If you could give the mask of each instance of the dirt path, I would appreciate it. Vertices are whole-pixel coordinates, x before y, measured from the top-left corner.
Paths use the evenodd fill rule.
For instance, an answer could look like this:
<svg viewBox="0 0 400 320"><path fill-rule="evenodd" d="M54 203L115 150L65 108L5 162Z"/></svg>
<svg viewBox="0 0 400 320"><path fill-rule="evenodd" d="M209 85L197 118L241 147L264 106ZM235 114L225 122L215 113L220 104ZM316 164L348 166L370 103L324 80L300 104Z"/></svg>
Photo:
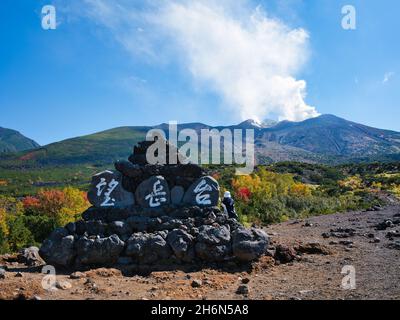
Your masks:
<svg viewBox="0 0 400 320"><path fill-rule="evenodd" d="M70 279L69 275L58 275L57 280L65 288L49 292L43 289L41 283L43 275L19 264L0 260L0 264L7 267L5 279L0 279L0 298L7 299L23 298L52 299L400 299L400 248L393 248L395 243L400 240L396 231L400 234L400 205L392 205L380 211L354 212L309 218L307 221L291 221L265 228L272 238L273 244L284 244L293 248L301 244L318 243L332 252L328 255L316 254L304 254L294 261L286 264L276 264L272 258L267 256L254 265L252 272L226 272L209 269L188 273L181 271L155 272L146 277L138 276L124 277L118 269L100 269L88 271L79 279ZM355 267L356 290L345 290L340 287L344 276L340 273L345 265ZM390 219L395 223L384 230L376 230L375 226ZM249 294L236 294L238 287L248 281ZM193 280L201 280L200 286L196 288L192 286ZM387 238L388 232L392 232L392 239Z"/></svg>

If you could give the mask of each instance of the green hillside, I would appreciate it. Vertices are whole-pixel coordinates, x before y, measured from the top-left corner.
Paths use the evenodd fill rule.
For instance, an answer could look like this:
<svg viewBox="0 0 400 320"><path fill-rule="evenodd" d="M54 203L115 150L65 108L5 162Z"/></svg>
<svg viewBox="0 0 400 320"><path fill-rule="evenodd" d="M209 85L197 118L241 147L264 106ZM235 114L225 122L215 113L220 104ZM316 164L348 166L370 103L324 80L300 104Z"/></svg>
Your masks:
<svg viewBox="0 0 400 320"><path fill-rule="evenodd" d="M17 131L0 127L0 154L5 153L23 151L37 148L40 146L36 142L24 136Z"/></svg>

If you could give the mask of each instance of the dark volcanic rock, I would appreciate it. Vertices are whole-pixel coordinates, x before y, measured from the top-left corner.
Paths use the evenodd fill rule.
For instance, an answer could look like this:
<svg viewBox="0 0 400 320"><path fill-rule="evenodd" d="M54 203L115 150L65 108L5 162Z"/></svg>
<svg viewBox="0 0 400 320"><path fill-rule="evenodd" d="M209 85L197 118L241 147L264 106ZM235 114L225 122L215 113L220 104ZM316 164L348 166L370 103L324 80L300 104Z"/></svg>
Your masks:
<svg viewBox="0 0 400 320"><path fill-rule="evenodd" d="M128 239L132 233L132 229L128 223L123 221L114 221L109 224L109 232L113 234L117 234L120 238L120 239L124 240L124 241Z"/></svg>
<svg viewBox="0 0 400 320"><path fill-rule="evenodd" d="M144 232L148 230L150 222L150 218L145 216L133 216L127 219L127 223L130 227L133 232Z"/></svg>
<svg viewBox="0 0 400 320"><path fill-rule="evenodd" d="M86 231L89 236L94 236L99 235L100 237L104 237L104 236L107 232L108 225L107 224L102 222L103 221L90 221L86 222Z"/></svg>
<svg viewBox="0 0 400 320"><path fill-rule="evenodd" d="M127 177L134 178L140 177L143 173L140 166L138 165L132 164L131 162L127 161L118 161L114 163L116 170L117 170Z"/></svg>
<svg viewBox="0 0 400 320"><path fill-rule="evenodd" d="M117 262L119 256L124 248L124 242L120 240L117 235L112 235L111 237L105 238L90 239L86 237L83 237L77 241L76 247L77 249L77 263L85 265L111 265Z"/></svg>
<svg viewBox="0 0 400 320"><path fill-rule="evenodd" d="M281 263L287 263L291 262L296 259L296 253L294 249L290 247L283 245L280 245L276 246L276 249L274 258Z"/></svg>
<svg viewBox="0 0 400 320"><path fill-rule="evenodd" d="M208 225L204 225L199 228L199 232L197 236L197 242L195 247L196 255L201 259L207 261L222 261L230 255L232 248L230 243L231 237L230 230L229 226L219 226L217 227Z"/></svg>
<svg viewBox="0 0 400 320"><path fill-rule="evenodd" d="M132 257L136 261L143 264L150 264L158 262L160 260L169 258L172 254L172 252L166 241L162 235L162 233L136 233L131 236L127 242L127 247L125 253L128 256Z"/></svg>
<svg viewBox="0 0 400 320"><path fill-rule="evenodd" d="M219 185L217 181L213 178L209 176L207 176L199 179L189 187L185 194L183 201L186 204L194 206L205 207L210 207L218 205L219 197Z"/></svg>
<svg viewBox="0 0 400 320"><path fill-rule="evenodd" d="M170 193L168 184L162 176L154 176L142 182L137 188L135 194L136 200L139 205L144 208L158 208L170 204Z"/></svg>
<svg viewBox="0 0 400 320"><path fill-rule="evenodd" d="M91 204L96 207L126 207L130 206L134 204L134 197L132 193L125 190L122 186L122 176L119 172L115 173L111 171L105 171L93 176L92 180L91 187L88 193L88 198Z"/></svg>
<svg viewBox="0 0 400 320"><path fill-rule="evenodd" d="M184 188L181 186L176 186L171 189L171 202L173 205L177 205L181 204L181 203L183 199L183 195L184 197L185 192Z"/></svg>
<svg viewBox="0 0 400 320"><path fill-rule="evenodd" d="M305 254L317 254L328 255L332 254L332 251L327 247L317 242L313 243L311 243L303 244L299 245L296 249L297 252Z"/></svg>
<svg viewBox="0 0 400 320"><path fill-rule="evenodd" d="M394 227L394 224L392 220L388 219L389 220L386 220L380 223L376 226L376 230L387 230L385 229L390 228Z"/></svg>
<svg viewBox="0 0 400 320"><path fill-rule="evenodd" d="M203 242L207 244L214 245L225 244L229 243L231 239L230 230L229 226L222 226L216 227L207 225L203 225L203 226L199 228L199 234L197 238L198 243L199 242Z"/></svg>
<svg viewBox="0 0 400 320"><path fill-rule="evenodd" d="M58 228L51 234L49 238L44 241L40 249L39 253L41 257L45 260L47 264L54 265L63 266L67 266L71 265L74 259L76 254L74 248L74 236L68 234L68 231L64 228Z"/></svg>
<svg viewBox="0 0 400 320"><path fill-rule="evenodd" d="M239 228L232 233L232 243L233 252L234 256L243 261L250 261L258 258L265 253L267 249L269 244L269 240L267 234L263 231L259 229L253 228L249 229Z"/></svg>
<svg viewBox="0 0 400 320"><path fill-rule="evenodd" d="M187 262L191 262L194 258L194 237L185 231L180 229L176 229L170 232L169 232L167 237L167 241L176 257L181 260Z"/></svg>

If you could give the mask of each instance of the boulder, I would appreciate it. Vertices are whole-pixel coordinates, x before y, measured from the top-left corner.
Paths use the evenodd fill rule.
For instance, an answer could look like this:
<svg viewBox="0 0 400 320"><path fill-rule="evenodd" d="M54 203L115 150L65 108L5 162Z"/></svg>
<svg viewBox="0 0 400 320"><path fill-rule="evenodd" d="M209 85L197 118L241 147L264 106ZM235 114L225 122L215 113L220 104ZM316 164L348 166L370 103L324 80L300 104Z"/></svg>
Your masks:
<svg viewBox="0 0 400 320"><path fill-rule="evenodd" d="M110 265L116 263L120 255L124 248L124 242L116 235L112 235L111 237L105 238L90 239L86 237L83 237L77 241L76 245L77 251L77 259L78 263L85 265Z"/></svg>
<svg viewBox="0 0 400 320"><path fill-rule="evenodd" d="M242 261L250 261L254 260L258 258L265 253L268 247L269 243L269 239L266 233L259 229L253 228L249 229L241 228L237 228L232 234L232 243L233 255L238 259Z"/></svg>
<svg viewBox="0 0 400 320"><path fill-rule="evenodd" d="M131 162L123 160L121 161L122 160L115 162L114 167L115 165L116 170L117 170L125 176L131 178L136 178L141 176L143 172L142 171L140 166L138 165L132 164Z"/></svg>
<svg viewBox="0 0 400 320"><path fill-rule="evenodd" d="M208 225L204 225L199 228L199 234L197 238L198 243L199 242L203 242L210 245L215 245L226 244L230 242L231 238L230 230L229 226L226 225L217 227Z"/></svg>
<svg viewBox="0 0 400 320"><path fill-rule="evenodd" d="M291 262L296 259L296 257L297 255L295 250L291 247L290 247L283 245L277 245L276 248L274 258L281 263L287 263Z"/></svg>
<svg viewBox="0 0 400 320"><path fill-rule="evenodd" d="M64 227L68 230L68 231L70 235L72 235L76 233L76 224L73 222L69 223Z"/></svg>
<svg viewBox="0 0 400 320"><path fill-rule="evenodd" d="M218 182L213 178L209 176L206 176L199 179L191 185L185 194L183 201L186 204L194 206L205 207L210 207L218 205L219 197L219 190L220 190Z"/></svg>
<svg viewBox="0 0 400 320"><path fill-rule="evenodd" d="M127 246L125 252L126 255L133 258L135 262L136 261L142 264L151 264L170 257L172 253L171 250L166 241L161 233L136 233L131 236L127 242Z"/></svg>
<svg viewBox="0 0 400 320"><path fill-rule="evenodd" d="M2 268L0 268L0 279L5 279L6 277L6 271Z"/></svg>
<svg viewBox="0 0 400 320"><path fill-rule="evenodd" d="M208 262L220 262L226 260L224 259L229 259L232 249L230 244L222 245L210 245L203 242L200 242L196 243L195 248L196 256L201 259Z"/></svg>
<svg viewBox="0 0 400 320"><path fill-rule="evenodd" d="M197 236L197 242L195 248L196 255L201 259L207 261L222 261L230 255L231 251L231 246L230 242L231 238L229 226L216 226L204 225L199 228L199 232Z"/></svg>
<svg viewBox="0 0 400 320"><path fill-rule="evenodd" d="M124 240L124 241L128 239L132 233L132 229L128 223L123 221L114 221L109 224L109 231L113 234L117 234L120 238L120 239Z"/></svg>
<svg viewBox="0 0 400 320"><path fill-rule="evenodd" d="M133 216L127 219L127 223L133 232L146 232L149 227L150 222L150 218L145 216Z"/></svg>
<svg viewBox="0 0 400 320"><path fill-rule="evenodd" d="M170 194L169 187L165 179L161 176L154 176L142 182L137 188L135 194L136 200L139 205L144 208L159 208L166 205L170 204Z"/></svg>
<svg viewBox="0 0 400 320"><path fill-rule="evenodd" d="M26 265L31 267L32 266L39 266L45 264L44 260L40 257L39 252L39 248L32 246L33 247L26 248L20 251L17 257L18 262Z"/></svg>
<svg viewBox="0 0 400 320"><path fill-rule="evenodd" d="M181 229L174 229L173 231L169 232L167 238L167 242L171 248L176 257L181 260L187 262L191 262L194 258L194 237L185 231Z"/></svg>
<svg viewBox="0 0 400 320"><path fill-rule="evenodd" d="M101 237L103 237L107 232L108 225L107 224L102 222L103 221L98 221L94 220L96 221L87 221L85 225L86 225L86 231L89 236L94 236L98 235Z"/></svg>
<svg viewBox="0 0 400 320"><path fill-rule="evenodd" d="M88 193L88 198L91 204L96 207L128 207L134 204L134 197L132 193L125 190L122 186L122 177L121 173L117 172L115 173L111 171L105 171L100 173L93 176L91 185L90 189Z"/></svg>
<svg viewBox="0 0 400 320"><path fill-rule="evenodd" d="M177 205L181 204L184 196L185 192L184 188L181 186L176 186L171 189L171 202L173 205Z"/></svg>
<svg viewBox="0 0 400 320"><path fill-rule="evenodd" d="M45 260L47 264L51 265L64 266L64 267L69 266L73 263L76 253L74 249L74 236L68 234L68 231L64 228L58 228L51 234L49 238L44 241L39 251L40 256Z"/></svg>

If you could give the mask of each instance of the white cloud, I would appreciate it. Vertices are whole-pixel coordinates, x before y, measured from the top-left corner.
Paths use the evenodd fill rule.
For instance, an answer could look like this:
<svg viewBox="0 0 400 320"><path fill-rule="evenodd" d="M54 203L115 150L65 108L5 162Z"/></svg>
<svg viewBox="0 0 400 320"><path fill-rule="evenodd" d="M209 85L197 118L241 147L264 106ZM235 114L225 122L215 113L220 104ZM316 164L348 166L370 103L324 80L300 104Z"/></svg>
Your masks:
<svg viewBox="0 0 400 320"><path fill-rule="evenodd" d="M308 33L302 29L291 29L281 21L270 17L259 7L252 9L247 1L210 0L178 1L149 1L144 9L125 0L115 1L85 0L91 6L90 15L99 22L110 28L117 39L132 55L143 55L152 61L162 60L166 57L182 64L196 82L218 94L224 101L229 110L242 119L253 118L261 120L271 114L278 115L280 119L298 121L319 115L316 110L304 101L306 94L306 81L296 79L296 75L306 62L308 55Z"/></svg>
<svg viewBox="0 0 400 320"><path fill-rule="evenodd" d="M382 81L383 85L384 84L390 81L391 79L395 74L394 72L386 72L384 75L384 79Z"/></svg>

